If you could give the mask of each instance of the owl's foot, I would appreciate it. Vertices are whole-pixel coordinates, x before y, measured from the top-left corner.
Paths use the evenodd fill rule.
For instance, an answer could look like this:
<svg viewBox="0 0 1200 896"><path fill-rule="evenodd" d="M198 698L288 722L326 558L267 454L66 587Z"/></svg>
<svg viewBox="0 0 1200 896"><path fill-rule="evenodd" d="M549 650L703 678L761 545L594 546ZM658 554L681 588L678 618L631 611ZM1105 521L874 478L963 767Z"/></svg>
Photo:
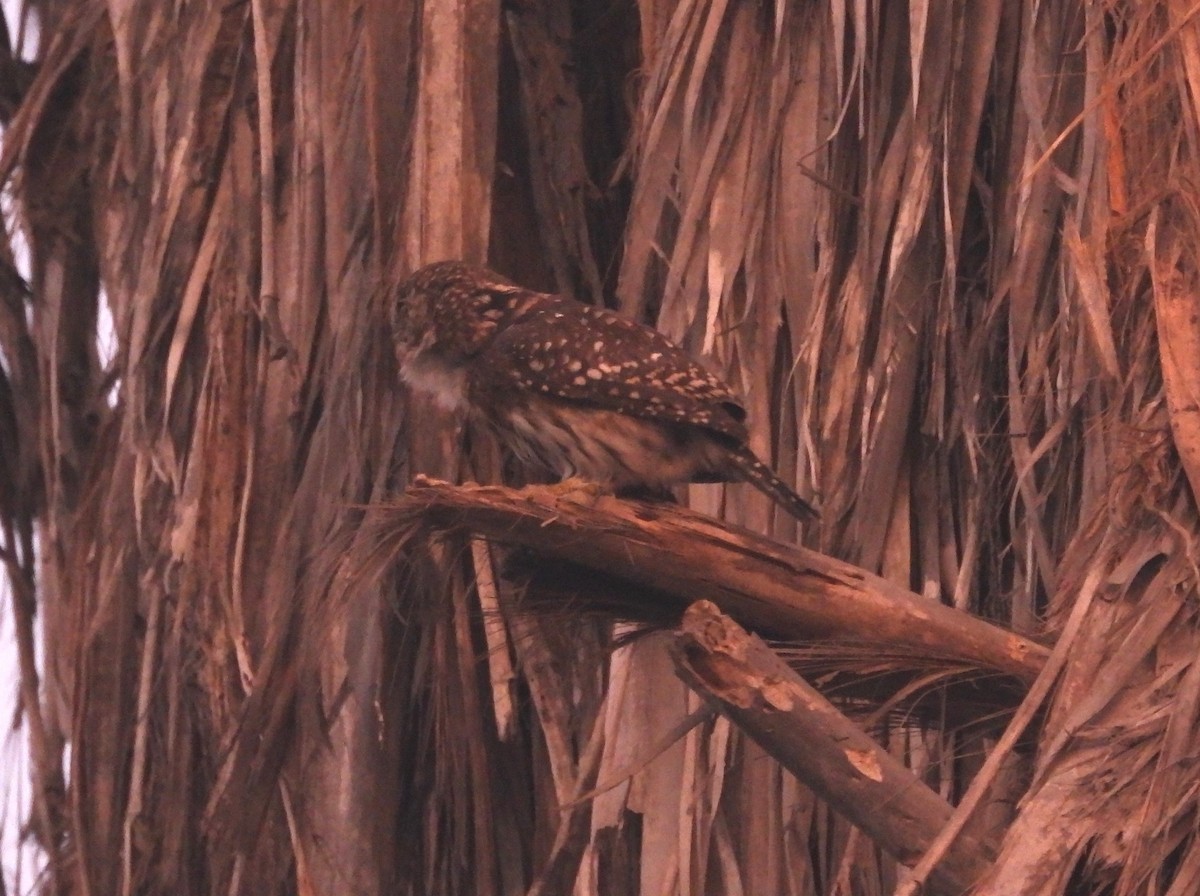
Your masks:
<svg viewBox="0 0 1200 896"><path fill-rule="evenodd" d="M600 498L612 494L611 490L602 484L597 482L579 477L570 477L546 487L558 501L566 500L571 502L588 506L594 506Z"/></svg>

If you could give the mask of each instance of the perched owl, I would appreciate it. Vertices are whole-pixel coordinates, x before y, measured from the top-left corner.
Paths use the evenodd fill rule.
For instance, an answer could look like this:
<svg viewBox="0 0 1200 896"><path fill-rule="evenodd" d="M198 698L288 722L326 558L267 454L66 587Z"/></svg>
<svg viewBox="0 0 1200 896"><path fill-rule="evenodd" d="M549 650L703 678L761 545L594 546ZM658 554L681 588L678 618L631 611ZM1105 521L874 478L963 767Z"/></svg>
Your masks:
<svg viewBox="0 0 1200 896"><path fill-rule="evenodd" d="M450 260L423 267L400 285L391 307L391 327L402 377L414 388L430 393L445 408L464 408L487 423L519 458L565 478L575 476L607 486L619 494L657 494L685 482L747 481L801 520L816 518L816 511L749 450L744 408L733 391L658 332L606 310L589 307L568 298L527 290L484 268Z"/></svg>

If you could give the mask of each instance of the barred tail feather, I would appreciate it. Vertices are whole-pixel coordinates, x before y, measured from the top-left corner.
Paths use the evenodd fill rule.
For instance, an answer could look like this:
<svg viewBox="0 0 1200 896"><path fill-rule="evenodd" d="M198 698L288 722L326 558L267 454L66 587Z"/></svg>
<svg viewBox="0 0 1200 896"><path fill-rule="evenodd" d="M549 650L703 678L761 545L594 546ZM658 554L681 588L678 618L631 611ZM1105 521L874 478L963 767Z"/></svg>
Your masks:
<svg viewBox="0 0 1200 896"><path fill-rule="evenodd" d="M790 514L802 522L813 521L820 517L819 511L811 504L802 498L772 470L764 464L744 445L729 450L729 458L738 477L764 493Z"/></svg>

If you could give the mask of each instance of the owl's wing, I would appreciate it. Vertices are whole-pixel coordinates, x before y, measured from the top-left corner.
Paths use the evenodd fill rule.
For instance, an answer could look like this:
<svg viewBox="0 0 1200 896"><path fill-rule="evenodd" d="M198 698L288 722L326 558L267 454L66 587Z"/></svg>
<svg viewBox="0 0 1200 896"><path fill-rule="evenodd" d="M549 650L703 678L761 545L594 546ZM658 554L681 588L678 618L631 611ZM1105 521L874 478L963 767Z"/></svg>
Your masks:
<svg viewBox="0 0 1200 896"><path fill-rule="evenodd" d="M480 375L496 379L479 385L484 393L501 386L624 413L638 418L699 426L743 445L746 441L745 410L730 388L690 358L683 350L654 330L610 312L561 299L545 302L534 314L508 327L485 352L487 362L479 367Z"/></svg>

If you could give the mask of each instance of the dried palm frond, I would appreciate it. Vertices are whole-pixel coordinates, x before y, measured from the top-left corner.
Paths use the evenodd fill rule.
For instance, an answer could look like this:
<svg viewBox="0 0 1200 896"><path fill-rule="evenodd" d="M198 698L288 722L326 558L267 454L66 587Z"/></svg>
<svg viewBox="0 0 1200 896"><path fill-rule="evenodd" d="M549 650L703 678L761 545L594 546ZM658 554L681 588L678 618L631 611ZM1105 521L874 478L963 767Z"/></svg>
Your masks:
<svg viewBox="0 0 1200 896"><path fill-rule="evenodd" d="M0 31L1 168L30 257L24 284L13 234L0 241L0 556L11 584L34 780L31 827L50 861L46 889L58 892L427 892L884 893L901 871L722 717L699 717L700 699L677 679L662 633L633 638L601 612L572 619L530 611L489 544L454 532L431 540L381 536L379 511L418 473L498 482L506 464L484 437L401 393L384 323L396 280L418 264L450 256L490 262L527 283L614 303L688 345L746 394L755 451L827 508L809 545L920 597L1056 643L1055 661L1007 733L957 731L954 713L923 710L921 682L955 678L950 694L987 663L838 642L793 654L797 669L885 708L873 729L942 798L998 807L1025 797L982 892L1189 894L1200 874L1195 787L1197 446L1195 421L1200 19L1190 2L859 3L522 3L505 9L471 0L345 5L293 0L179 4L35 2L40 38L33 64ZM697 485L692 505L787 543L798 534L754 493ZM1031 787L1013 745L1037 741ZM116 352L101 356L96 336L111 311ZM1004 810L975 821L1003 834ZM571 612L591 596L571 583Z"/></svg>

